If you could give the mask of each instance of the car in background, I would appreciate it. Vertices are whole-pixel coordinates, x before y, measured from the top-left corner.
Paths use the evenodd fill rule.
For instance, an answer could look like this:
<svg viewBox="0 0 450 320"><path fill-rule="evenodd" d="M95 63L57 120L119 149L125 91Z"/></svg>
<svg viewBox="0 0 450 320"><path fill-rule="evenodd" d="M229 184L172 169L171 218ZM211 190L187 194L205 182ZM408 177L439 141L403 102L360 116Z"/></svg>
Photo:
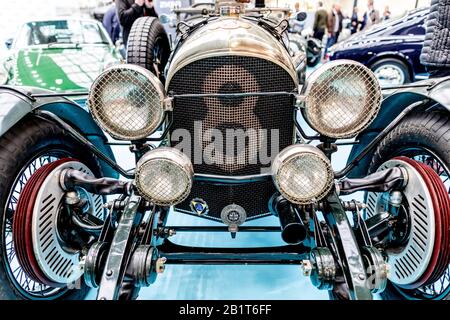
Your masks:
<svg viewBox="0 0 450 320"><path fill-rule="evenodd" d="M423 79L427 77L426 69L420 62L420 55L425 36L425 22L430 8L424 8L408 12L407 14L400 18L378 24L366 31L355 34L344 41L338 43L329 49L328 56L329 60L346 59L355 60L369 67L376 75L382 87L395 86Z"/></svg>
<svg viewBox="0 0 450 320"><path fill-rule="evenodd" d="M121 57L102 25L93 19L79 19L69 18L61 19L31 21L23 24L14 40L7 40L6 45L9 49L6 54L0 61L0 85L6 84L11 85L36 87L56 91L85 91L89 88L93 80L107 67L121 62Z"/></svg>
<svg viewBox="0 0 450 320"><path fill-rule="evenodd" d="M115 6L114 1L107 0L100 3L99 6L95 7L91 12L91 15L92 17L100 22L102 22L105 14L111 7Z"/></svg>

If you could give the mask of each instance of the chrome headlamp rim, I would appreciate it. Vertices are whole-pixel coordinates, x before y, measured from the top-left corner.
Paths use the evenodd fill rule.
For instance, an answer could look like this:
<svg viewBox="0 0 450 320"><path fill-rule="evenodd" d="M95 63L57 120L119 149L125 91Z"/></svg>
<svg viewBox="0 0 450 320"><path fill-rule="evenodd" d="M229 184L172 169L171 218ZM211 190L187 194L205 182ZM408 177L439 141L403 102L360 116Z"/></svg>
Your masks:
<svg viewBox="0 0 450 320"><path fill-rule="evenodd" d="M147 152L138 162L136 168L134 184L141 195L149 201L156 205L165 207L175 205L185 200L189 195L193 185L194 169L191 161L184 153L177 149L172 147L159 147ZM188 184L183 194L174 201L164 201L160 199L155 199L147 194L148 193L139 181L142 167L146 164L153 161L167 161L176 166L184 172L188 180Z"/></svg>
<svg viewBox="0 0 450 320"><path fill-rule="evenodd" d="M376 77L371 70L364 65L356 61L343 59L330 61L314 71L309 75L301 89L301 96L303 100L303 106L301 109L302 114L306 122L315 130L322 135L332 138L339 139L352 138L367 128L375 119L380 109L382 100L382 94L380 85ZM308 114L308 98L314 85L323 74L334 68L338 68L344 65L360 68L366 72L366 74L370 79L376 90L375 101L373 105L372 112L368 115L368 119L361 124L357 126L352 130L338 134L325 131L318 125L312 122Z"/></svg>
<svg viewBox="0 0 450 320"><path fill-rule="evenodd" d="M303 144L294 144L283 149L276 157L273 162L271 169L273 182L278 191L290 202L300 205L307 205L322 200L325 196L329 194L334 184L334 174L330 160L326 156L321 150L314 146ZM317 195L309 199L293 196L286 192L279 180L279 174L282 167L296 157L308 155L308 154L316 157L325 164L326 170L325 176L323 178L326 182L324 188L315 194Z"/></svg>
<svg viewBox="0 0 450 320"><path fill-rule="evenodd" d="M138 140L145 139L157 130L164 120L167 109L165 103L167 97L166 95L164 86L158 78L150 71L142 67L132 64L123 63L119 64L113 65L101 72L99 76L95 79L90 88L87 103L88 108L91 113L94 120L100 127L115 139L120 140ZM98 108L90 107L94 102L92 96L95 90L106 75L117 70L122 70L133 71L139 73L145 77L147 81L149 81L153 87L159 98L160 104L160 111L154 126L148 126L147 130L141 134L129 135L122 134L112 129L99 118L101 118L98 112Z"/></svg>

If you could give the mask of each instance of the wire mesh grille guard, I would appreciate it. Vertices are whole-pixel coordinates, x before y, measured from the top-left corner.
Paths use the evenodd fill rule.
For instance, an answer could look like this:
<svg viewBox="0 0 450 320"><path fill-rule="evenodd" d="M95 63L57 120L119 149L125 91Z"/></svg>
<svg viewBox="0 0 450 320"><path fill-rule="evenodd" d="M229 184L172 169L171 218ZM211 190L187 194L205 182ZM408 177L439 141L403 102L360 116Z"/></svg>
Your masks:
<svg viewBox="0 0 450 320"><path fill-rule="evenodd" d="M240 175L260 173L261 163L259 157L254 164L249 163L255 153L259 154L261 146L268 147L270 153L270 145L264 143L271 140L271 129L278 129L280 150L292 143L293 131L293 123L292 119L293 109L292 97L287 96L260 96L256 97L228 97L224 98L208 97L189 97L177 98L174 106L172 132L177 129L185 129L190 132L192 139L191 159L196 148L203 150L209 144L207 136L211 129L218 129L224 138L223 149L223 163L218 164L198 163L192 159L196 173L206 173L226 175ZM176 94L205 94L253 92L274 92L279 91L290 92L295 89L294 83L288 73L280 67L265 60L250 57L232 56L224 56L205 59L189 64L175 74L169 85L169 92ZM240 154L226 152L226 147L231 145L236 152L237 141L232 139L226 139L227 129L242 130L247 134L249 129L259 130L266 129L267 137L266 142L249 138L245 142L245 151ZM201 134L194 135L195 131L194 126L195 122L201 122Z"/></svg>
<svg viewBox="0 0 450 320"><path fill-rule="evenodd" d="M274 158L276 154L271 155L271 143L276 137L272 130L277 130L279 147L276 153L292 143L293 139L293 104L292 97L285 95L269 96L225 97L179 97L174 102L172 133L178 129L186 129L191 135L191 160L194 166L194 172L222 175L248 175L261 173L261 168L269 168L271 163L264 163L258 155L262 154ZM168 90L176 95L187 94L246 93L259 92L292 92L295 88L294 82L286 70L275 64L260 58L237 56L220 56L196 61L180 69L172 78ZM269 194L267 185L253 184L252 189L245 192L238 192L239 186L217 188L207 184L202 184L202 188L197 188L194 182L194 187L187 201L197 196L201 198L200 191L209 199L208 204L211 208L215 202L225 205L234 203L246 208L249 197L256 197L264 206L263 212L247 212L248 216L266 213ZM208 134L212 129L219 130L223 139L222 149L215 149L219 156L214 159L224 159L220 163L212 161L208 163L204 161L206 153L202 153L212 140ZM244 148L238 149L239 143L234 138L226 139L230 130L238 135L238 129L247 134L245 139ZM210 214L220 216L221 207L216 210L210 209ZM201 163L194 157L197 151L197 157L200 150ZM251 135L257 132L257 140ZM258 132L264 132L263 136Z"/></svg>
<svg viewBox="0 0 450 320"><path fill-rule="evenodd" d="M182 167L170 161L161 159L158 159L154 161L149 161L141 166L137 172L140 178L135 180L140 182L136 184L141 194L147 196L153 203L164 206L171 205L177 203L186 198L189 192L190 188L186 188L191 185L191 177L188 176Z"/></svg>
<svg viewBox="0 0 450 320"><path fill-rule="evenodd" d="M299 204L307 204L316 200L320 200L328 194L332 185L333 177L330 164L325 161L320 157L314 154L305 152L290 159L281 167L276 177L280 192L290 201Z"/></svg>
<svg viewBox="0 0 450 320"><path fill-rule="evenodd" d="M381 91L377 80L373 73L367 68L361 64L348 62L339 62L334 64L330 63L328 68L322 68L315 72L307 81L311 84L306 95L306 115L309 123L318 131L327 136L337 138L342 138L351 137L360 132L371 123L378 113L381 101Z"/></svg>
<svg viewBox="0 0 450 320"><path fill-rule="evenodd" d="M208 204L208 216L220 221L221 219L221 212L223 208L230 204L236 204L242 207L246 212L247 219L269 212L268 203L271 196L277 191L272 181L262 181L236 185L217 185L201 182L195 182L190 196L176 207L186 211L191 211L190 202L193 198L201 199Z"/></svg>
<svg viewBox="0 0 450 320"><path fill-rule="evenodd" d="M162 97L161 89L158 84L153 81L151 73L144 69L137 69L136 66L129 66L123 65L108 69L101 74L94 83L91 88L88 100L88 104L94 118L104 130L109 132L112 136L120 139L131 140L144 138L154 132L161 122L163 116Z"/></svg>

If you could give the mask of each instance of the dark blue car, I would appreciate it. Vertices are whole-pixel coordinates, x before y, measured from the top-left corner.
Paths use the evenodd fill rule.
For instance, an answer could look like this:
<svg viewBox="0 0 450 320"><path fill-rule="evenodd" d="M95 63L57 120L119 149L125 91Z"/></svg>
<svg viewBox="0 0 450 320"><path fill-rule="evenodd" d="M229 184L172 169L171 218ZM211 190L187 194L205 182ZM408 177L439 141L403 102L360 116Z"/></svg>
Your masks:
<svg viewBox="0 0 450 320"><path fill-rule="evenodd" d="M376 25L366 31L358 33L330 48L328 56L330 60L343 59L349 59L357 61L369 67L376 75L379 80L382 87L400 85L417 80L426 78L427 74L425 68L420 62L419 58L425 35L425 23L429 9L425 8L408 12L405 16Z"/></svg>

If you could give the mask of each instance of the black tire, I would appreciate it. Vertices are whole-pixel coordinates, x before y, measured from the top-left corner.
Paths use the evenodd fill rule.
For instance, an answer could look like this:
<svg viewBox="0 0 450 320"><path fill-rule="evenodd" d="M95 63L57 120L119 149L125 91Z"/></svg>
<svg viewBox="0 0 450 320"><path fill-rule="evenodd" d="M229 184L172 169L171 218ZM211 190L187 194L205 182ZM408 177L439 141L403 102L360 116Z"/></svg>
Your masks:
<svg viewBox="0 0 450 320"><path fill-rule="evenodd" d="M430 112L428 113L413 114L403 121L389 134L380 143L373 157L371 164L369 168L369 172L374 172L383 163L397 156L406 156L411 158L423 154L429 154L436 158L448 169L450 169L450 121L448 112ZM402 289L389 282L385 291L381 295L382 299L390 300L425 299L432 299L431 295L426 296L417 290L408 290ZM436 294L435 298L439 300L450 298L450 284L446 290L442 289L442 294Z"/></svg>
<svg viewBox="0 0 450 320"><path fill-rule="evenodd" d="M26 299L41 299L22 288L12 275L10 266L7 260L6 247L6 224L13 215L13 211L7 208L11 190L23 172L22 169L27 167L31 160L41 155L52 155L52 157L73 157L85 163L97 176L101 176L101 170L97 159L56 125L30 116L22 120L0 138L0 257L0 300L9 299L19 300ZM67 299L80 300L85 298L89 289L81 278L75 289L64 288L45 299Z"/></svg>
<svg viewBox="0 0 450 320"><path fill-rule="evenodd" d="M412 148L418 148L431 151L450 169L450 120L448 112L425 112L411 115L404 120L382 140L374 153L368 172L374 172L384 162L396 156L403 155L410 156L409 154L405 154L405 150Z"/></svg>
<svg viewBox="0 0 450 320"><path fill-rule="evenodd" d="M307 55L308 57L307 62L307 66L311 68L313 68L317 66L321 61L322 53L322 47L320 43L317 39L312 38L307 41Z"/></svg>
<svg viewBox="0 0 450 320"><path fill-rule="evenodd" d="M170 46L168 38L164 28L156 17L141 17L134 22L129 35L127 46L127 63L135 64L149 70L156 75L164 82L163 72L170 55Z"/></svg>
<svg viewBox="0 0 450 320"><path fill-rule="evenodd" d="M377 61L371 65L370 69L374 72L382 66L391 65L396 67L400 70L401 70L403 74L404 80L402 84L406 84L411 82L411 75L408 68L406 64L400 60L395 58L385 58L387 59L382 59Z"/></svg>

